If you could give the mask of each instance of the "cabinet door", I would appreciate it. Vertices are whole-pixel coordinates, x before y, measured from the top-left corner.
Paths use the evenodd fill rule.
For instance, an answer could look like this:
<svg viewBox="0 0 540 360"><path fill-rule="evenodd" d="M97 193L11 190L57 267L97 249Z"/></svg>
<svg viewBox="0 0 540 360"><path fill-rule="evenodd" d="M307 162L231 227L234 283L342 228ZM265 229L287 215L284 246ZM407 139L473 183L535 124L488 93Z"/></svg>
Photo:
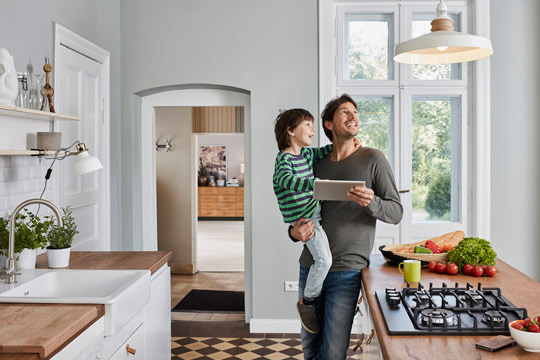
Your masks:
<svg viewBox="0 0 540 360"><path fill-rule="evenodd" d="M109 360L127 360L146 359L144 335L144 325L143 323L113 355Z"/></svg>
<svg viewBox="0 0 540 360"><path fill-rule="evenodd" d="M152 275L151 284L151 297L149 302L146 306L144 312L145 340L146 359L159 360L170 359L171 353L171 313L170 268L166 263Z"/></svg>

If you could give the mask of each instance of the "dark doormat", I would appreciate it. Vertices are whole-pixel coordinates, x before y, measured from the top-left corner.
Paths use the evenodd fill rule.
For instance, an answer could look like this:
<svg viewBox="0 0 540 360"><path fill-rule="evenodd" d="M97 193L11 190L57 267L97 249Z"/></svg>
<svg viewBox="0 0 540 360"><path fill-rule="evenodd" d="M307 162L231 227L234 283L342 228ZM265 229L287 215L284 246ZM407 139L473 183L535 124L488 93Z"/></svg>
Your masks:
<svg viewBox="0 0 540 360"><path fill-rule="evenodd" d="M232 291L199 290L194 289L189 292L173 309L172 311L181 312L205 312L220 313L245 312L244 299L244 292Z"/></svg>

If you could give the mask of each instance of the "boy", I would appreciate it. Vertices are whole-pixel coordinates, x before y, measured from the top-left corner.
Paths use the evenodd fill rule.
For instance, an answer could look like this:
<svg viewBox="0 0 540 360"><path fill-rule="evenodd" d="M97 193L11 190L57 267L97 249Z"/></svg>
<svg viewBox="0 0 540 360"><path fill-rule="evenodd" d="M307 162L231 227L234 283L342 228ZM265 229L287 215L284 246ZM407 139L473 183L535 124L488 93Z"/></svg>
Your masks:
<svg viewBox="0 0 540 360"><path fill-rule="evenodd" d="M321 219L319 202L313 199L313 188L314 184L313 163L328 155L332 150L332 144L321 148L309 148L312 142L315 131L313 125L314 119L309 111L302 109L292 109L281 112L277 117L275 123L275 134L279 152L276 157L273 184L279 207L285 222L294 225L298 219L303 218L312 220L314 227L314 236L305 244L315 260L309 271L303 298L298 301L297 306L303 328L310 333L318 333L318 327L314 305L315 298L320 295L322 286L332 262L332 258L327 238L320 224Z"/></svg>

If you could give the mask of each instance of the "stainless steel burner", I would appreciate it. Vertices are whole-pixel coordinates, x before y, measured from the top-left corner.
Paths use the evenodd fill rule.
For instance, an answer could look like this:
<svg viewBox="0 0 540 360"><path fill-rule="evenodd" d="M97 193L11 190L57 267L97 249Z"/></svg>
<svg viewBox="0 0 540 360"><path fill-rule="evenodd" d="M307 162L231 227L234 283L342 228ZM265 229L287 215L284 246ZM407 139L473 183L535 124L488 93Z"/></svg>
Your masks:
<svg viewBox="0 0 540 360"><path fill-rule="evenodd" d="M455 326L455 314L451 311L444 309L425 309L420 314L421 322L425 325L429 325L429 319L431 314L432 325L437 326L442 326L446 322L446 326Z"/></svg>
<svg viewBox="0 0 540 360"><path fill-rule="evenodd" d="M476 291L472 290L468 290L464 293L466 294L466 299L472 299L477 301L482 300L482 296Z"/></svg>
<svg viewBox="0 0 540 360"><path fill-rule="evenodd" d="M484 315L486 316L481 320L484 324L490 324L491 320L493 320L493 324L496 326L505 324L505 319L501 314L500 312L496 311L486 311Z"/></svg>

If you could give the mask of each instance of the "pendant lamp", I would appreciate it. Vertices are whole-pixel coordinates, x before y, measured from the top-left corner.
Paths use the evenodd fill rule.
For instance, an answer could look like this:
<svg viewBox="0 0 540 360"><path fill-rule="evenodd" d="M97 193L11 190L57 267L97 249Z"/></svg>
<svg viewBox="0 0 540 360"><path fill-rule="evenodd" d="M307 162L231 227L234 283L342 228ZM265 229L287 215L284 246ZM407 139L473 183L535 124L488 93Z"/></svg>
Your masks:
<svg viewBox="0 0 540 360"><path fill-rule="evenodd" d="M441 0L437 7L437 16L431 23L432 28L430 33L421 36L401 43L396 46L395 52L394 61L407 64L447 64L478 60L489 56L493 54L492 45L490 39L478 36L466 34L454 31L454 21L448 16L447 7L443 0Z"/></svg>

